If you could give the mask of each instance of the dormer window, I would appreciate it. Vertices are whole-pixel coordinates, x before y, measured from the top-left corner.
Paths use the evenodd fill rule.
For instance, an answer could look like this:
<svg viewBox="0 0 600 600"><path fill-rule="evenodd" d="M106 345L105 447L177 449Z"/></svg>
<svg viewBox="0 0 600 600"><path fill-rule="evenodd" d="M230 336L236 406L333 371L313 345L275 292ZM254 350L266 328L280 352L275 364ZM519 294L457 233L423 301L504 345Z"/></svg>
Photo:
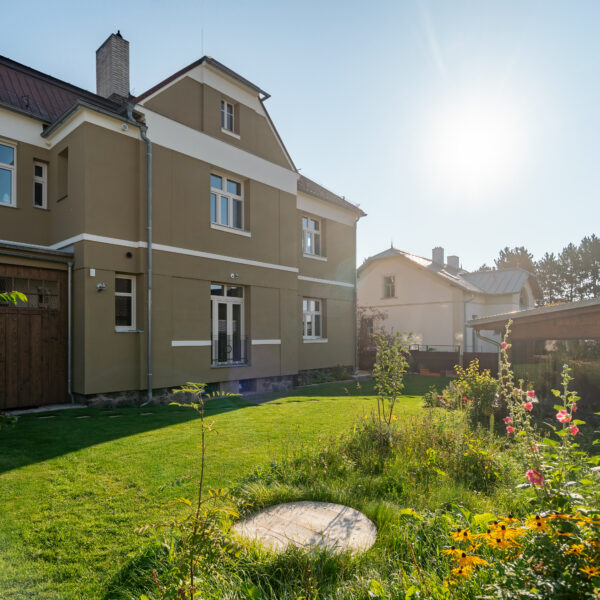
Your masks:
<svg viewBox="0 0 600 600"><path fill-rule="evenodd" d="M224 100L221 100L221 128L225 131L233 133L235 132L235 110L234 105Z"/></svg>

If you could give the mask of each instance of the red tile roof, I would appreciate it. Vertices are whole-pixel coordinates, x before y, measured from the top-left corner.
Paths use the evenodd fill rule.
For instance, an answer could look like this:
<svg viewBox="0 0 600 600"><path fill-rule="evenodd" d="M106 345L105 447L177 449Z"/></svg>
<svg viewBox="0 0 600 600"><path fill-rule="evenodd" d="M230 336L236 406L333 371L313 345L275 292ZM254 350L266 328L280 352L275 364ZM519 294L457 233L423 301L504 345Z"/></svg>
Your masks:
<svg viewBox="0 0 600 600"><path fill-rule="evenodd" d="M102 109L117 113L121 112L122 104L108 99L35 70L5 57L0 56L0 103L44 121L50 124L55 121L79 100L83 100Z"/></svg>

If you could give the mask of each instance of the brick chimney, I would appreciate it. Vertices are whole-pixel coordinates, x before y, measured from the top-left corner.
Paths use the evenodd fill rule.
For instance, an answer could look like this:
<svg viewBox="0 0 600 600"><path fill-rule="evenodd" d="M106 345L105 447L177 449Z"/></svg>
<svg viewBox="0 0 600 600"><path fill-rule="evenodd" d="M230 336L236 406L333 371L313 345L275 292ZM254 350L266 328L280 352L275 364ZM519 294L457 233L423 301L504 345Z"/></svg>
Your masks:
<svg viewBox="0 0 600 600"><path fill-rule="evenodd" d="M101 96L115 100L126 99L129 95L129 42L122 37L119 30L116 34L111 34L96 52L96 93Z"/></svg>
<svg viewBox="0 0 600 600"><path fill-rule="evenodd" d="M447 263L449 267L458 271L460 268L460 261L458 256L454 255L449 255L447 258Z"/></svg>
<svg viewBox="0 0 600 600"><path fill-rule="evenodd" d="M442 247L436 247L432 249L432 262L435 264L444 266L444 248Z"/></svg>

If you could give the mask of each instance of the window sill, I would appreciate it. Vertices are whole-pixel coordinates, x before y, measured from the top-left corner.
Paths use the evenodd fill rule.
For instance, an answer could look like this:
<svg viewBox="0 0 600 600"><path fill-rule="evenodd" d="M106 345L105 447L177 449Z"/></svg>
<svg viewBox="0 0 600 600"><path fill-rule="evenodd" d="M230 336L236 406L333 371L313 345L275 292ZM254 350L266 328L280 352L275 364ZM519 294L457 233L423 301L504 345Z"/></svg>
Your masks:
<svg viewBox="0 0 600 600"><path fill-rule="evenodd" d="M10 208L17 208L17 205L15 204L0 203L0 206Z"/></svg>
<svg viewBox="0 0 600 600"><path fill-rule="evenodd" d="M133 329L123 329L115 327L115 332L120 333L143 333L144 331L145 330Z"/></svg>
<svg viewBox="0 0 600 600"><path fill-rule="evenodd" d="M240 362L238 363L231 363L215 364L211 364L211 368L214 369L235 368L244 367L249 367L251 363L247 362Z"/></svg>
<svg viewBox="0 0 600 600"><path fill-rule="evenodd" d="M246 237L251 237L251 232L243 230L230 227L217 224L211 222L210 227L216 230L243 236Z"/></svg>
<svg viewBox="0 0 600 600"><path fill-rule="evenodd" d="M303 338L303 343L327 343L329 339L325 338Z"/></svg>
<svg viewBox="0 0 600 600"><path fill-rule="evenodd" d="M48 207L46 206L39 206L33 205L33 208L40 210L48 210Z"/></svg>
<svg viewBox="0 0 600 600"><path fill-rule="evenodd" d="M221 128L221 132L226 134L239 140L241 139L240 135L228 130L224 128Z"/></svg>
<svg viewBox="0 0 600 600"><path fill-rule="evenodd" d="M315 260L324 261L322 262L327 262L327 257L324 257L319 255L303 253L303 257Z"/></svg>

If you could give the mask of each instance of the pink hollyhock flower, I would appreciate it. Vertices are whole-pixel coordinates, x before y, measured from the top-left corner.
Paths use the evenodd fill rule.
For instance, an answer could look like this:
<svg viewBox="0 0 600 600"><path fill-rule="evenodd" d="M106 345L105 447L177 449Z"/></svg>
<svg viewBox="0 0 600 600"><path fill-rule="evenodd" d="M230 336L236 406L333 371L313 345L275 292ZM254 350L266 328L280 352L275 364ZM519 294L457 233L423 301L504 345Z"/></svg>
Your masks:
<svg viewBox="0 0 600 600"><path fill-rule="evenodd" d="M528 390L527 392L527 396L531 398L535 397L535 390Z"/></svg>
<svg viewBox="0 0 600 600"><path fill-rule="evenodd" d="M506 350L508 348L508 344L506 342L502 342L501 344L501 348L502 350Z"/></svg>
<svg viewBox="0 0 600 600"><path fill-rule="evenodd" d="M574 435L576 435L579 431L579 427L578 429L577 425L573 425L570 429L570 433Z"/></svg>
<svg viewBox="0 0 600 600"><path fill-rule="evenodd" d="M527 402L524 404L524 408L528 411L532 411L533 407L533 404L531 402Z"/></svg>
<svg viewBox="0 0 600 600"><path fill-rule="evenodd" d="M465 396L463 396L462 399L463 403L468 403L469 401L469 399Z"/></svg>
<svg viewBox="0 0 600 600"><path fill-rule="evenodd" d="M512 421L512 417L508 416L504 418L504 423L507 424L508 424Z"/></svg>
<svg viewBox="0 0 600 600"><path fill-rule="evenodd" d="M571 421L571 417L568 415L567 411L563 409L557 412L556 417L561 423L567 423Z"/></svg>
<svg viewBox="0 0 600 600"><path fill-rule="evenodd" d="M514 428L512 426L508 425L506 428L507 434L510 434L514 432Z"/></svg>
<svg viewBox="0 0 600 600"><path fill-rule="evenodd" d="M541 486L544 482L544 478L542 474L535 470L531 469L526 471L526 476L529 482L534 485Z"/></svg>
<svg viewBox="0 0 600 600"><path fill-rule="evenodd" d="M440 400L444 397L440 395L437 395L437 399Z"/></svg>
<svg viewBox="0 0 600 600"><path fill-rule="evenodd" d="M518 392L520 395L523 394L523 390L520 388L519 387Z"/></svg>
<svg viewBox="0 0 600 600"><path fill-rule="evenodd" d="M572 408L572 412L577 412L577 405L575 404L573 404Z"/></svg>

